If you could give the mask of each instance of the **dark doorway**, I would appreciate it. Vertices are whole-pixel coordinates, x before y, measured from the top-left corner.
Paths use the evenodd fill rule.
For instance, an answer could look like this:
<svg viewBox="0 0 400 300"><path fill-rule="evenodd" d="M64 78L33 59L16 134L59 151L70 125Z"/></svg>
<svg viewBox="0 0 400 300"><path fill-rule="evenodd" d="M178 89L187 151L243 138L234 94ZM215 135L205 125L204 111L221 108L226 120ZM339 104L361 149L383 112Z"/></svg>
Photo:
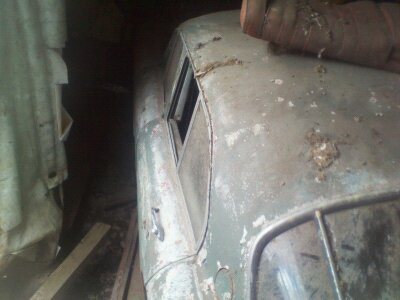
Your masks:
<svg viewBox="0 0 400 300"><path fill-rule="evenodd" d="M95 222L105 222L113 226L106 239L80 273L58 294L57 299L109 299L123 248L131 211L136 208L136 199L133 124L132 116L133 92L135 68L145 61L160 62L164 50L173 31L181 22L200 15L221 10L240 8L240 1L236 0L169 0L67 0L68 41L63 55L69 70L69 84L63 89L63 103L74 119L74 125L66 146L69 168L69 178L64 187L65 194L63 231L60 244L61 248L57 263L66 257Z"/></svg>

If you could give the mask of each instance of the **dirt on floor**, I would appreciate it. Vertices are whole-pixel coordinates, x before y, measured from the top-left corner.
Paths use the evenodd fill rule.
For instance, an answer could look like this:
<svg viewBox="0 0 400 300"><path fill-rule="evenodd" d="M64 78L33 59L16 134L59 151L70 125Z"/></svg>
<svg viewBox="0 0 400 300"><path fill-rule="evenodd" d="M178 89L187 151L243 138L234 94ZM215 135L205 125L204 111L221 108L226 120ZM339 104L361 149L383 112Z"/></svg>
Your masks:
<svg viewBox="0 0 400 300"><path fill-rule="evenodd" d="M111 229L107 235L78 273L58 295L55 299L109 299L124 246L125 237L131 214L136 206L136 197L133 140L131 116L131 97L124 94L120 94L104 91L99 87L97 91L93 91L93 95L98 95L96 99L99 110L98 121L103 123L100 137L95 145L90 168L88 183L84 192L73 226L64 234L61 244L62 249L58 259L61 262L96 222L102 222L111 225Z"/></svg>

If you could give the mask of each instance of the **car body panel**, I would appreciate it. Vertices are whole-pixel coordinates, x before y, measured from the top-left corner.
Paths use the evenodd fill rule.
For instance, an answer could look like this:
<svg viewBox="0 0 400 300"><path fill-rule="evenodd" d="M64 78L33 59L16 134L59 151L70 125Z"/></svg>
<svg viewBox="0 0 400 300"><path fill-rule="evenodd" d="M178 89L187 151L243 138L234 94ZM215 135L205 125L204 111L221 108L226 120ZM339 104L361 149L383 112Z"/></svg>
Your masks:
<svg viewBox="0 0 400 300"><path fill-rule="evenodd" d="M162 118L164 107L163 95L162 80L162 71L160 65L151 65L143 67L140 71L140 76L136 76L135 84L135 93L134 98L140 100L135 102L134 109L134 124L135 136L137 136L142 129L150 122L158 118Z"/></svg>
<svg viewBox="0 0 400 300"><path fill-rule="evenodd" d="M247 36L241 32L238 11L213 14L190 20L179 27L177 33L182 39L195 71L209 118L209 130L211 134L211 178L209 196L210 201L207 229L202 241L197 243L196 277L200 286L205 286L203 296L207 298L220 297L243 299L248 296L251 273L249 258L255 246L267 229L283 220L289 222L291 216L344 201L354 202L372 195L377 199L385 193L398 193L400 180L400 141L397 137L400 129L400 75L347 64L288 54L277 55L271 51L268 43ZM338 151L330 164L321 168L313 161L313 146L308 139L311 131L334 144ZM165 141L152 150L152 155L167 151ZM150 160L141 164L141 168L149 168ZM165 108L169 108L171 99L165 99ZM170 170L175 178L173 163ZM162 133L167 134L162 125Z"/></svg>
<svg viewBox="0 0 400 300"><path fill-rule="evenodd" d="M179 299L187 299L189 300L202 299L201 291L196 283L195 273L193 269L193 264L190 262L181 262L167 267L156 274L154 280L150 281L146 288L147 292L147 297L150 299L168 299L172 300Z"/></svg>
<svg viewBox="0 0 400 300"><path fill-rule="evenodd" d="M397 191L399 186L400 141L396 137L400 129L399 89L400 77L396 74L340 63L286 54L277 56L271 53L266 43L242 34L238 21L238 12L232 12L201 17L183 25L182 34L196 70L200 71L210 63L238 59L242 64L217 68L199 79L210 114L213 134L213 174L210 199L211 206L205 248L208 252L203 279L214 276L221 266L228 266L235 274L235 281L239 285L247 280L244 271L251 246L260 229L293 212L341 199L351 195L358 196L367 195L374 191ZM337 142L340 155L330 167L325 169L326 181L317 183L316 177L318 171L309 158L310 146L307 142L306 135L313 128ZM204 37L204 42L218 36L223 38L198 49L199 36ZM243 289L239 288L235 291L237 299L244 297ZM317 68L321 63L326 72L320 73ZM357 117L362 117L362 121L357 123Z"/></svg>
<svg viewBox="0 0 400 300"><path fill-rule="evenodd" d="M194 248L192 244L190 224L183 204L184 200L177 176L168 138L166 121L159 118L150 122L138 133L136 146L137 152L137 167L139 171L138 182L138 218L140 242L141 265L144 281L147 282L157 271L171 263L195 255ZM158 209L159 222L165 234L162 241L152 231L154 224L152 213L152 208Z"/></svg>

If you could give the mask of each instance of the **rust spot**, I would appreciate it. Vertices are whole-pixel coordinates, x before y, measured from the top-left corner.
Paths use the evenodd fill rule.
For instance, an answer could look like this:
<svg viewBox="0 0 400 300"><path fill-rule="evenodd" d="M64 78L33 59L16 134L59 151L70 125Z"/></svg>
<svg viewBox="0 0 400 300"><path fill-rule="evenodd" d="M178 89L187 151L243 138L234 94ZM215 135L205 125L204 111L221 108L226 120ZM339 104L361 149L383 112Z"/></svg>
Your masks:
<svg viewBox="0 0 400 300"><path fill-rule="evenodd" d="M329 167L339 156L339 152L334 142L329 139L329 138L318 133L313 129L306 135L306 140L311 147L310 152L311 159L314 163L319 169L321 171L324 169Z"/></svg>
<svg viewBox="0 0 400 300"><path fill-rule="evenodd" d="M226 66L241 65L244 63L240 60L236 58L231 58L224 61L223 62L219 61L213 62L206 65L202 68L196 72L195 76L198 78L202 78L203 77L210 72L218 68Z"/></svg>
<svg viewBox="0 0 400 300"><path fill-rule="evenodd" d="M205 42L201 42L197 43L194 49L194 50L198 50L202 48L211 42L214 42L219 41L223 38L219 36L217 36L213 37L210 41Z"/></svg>

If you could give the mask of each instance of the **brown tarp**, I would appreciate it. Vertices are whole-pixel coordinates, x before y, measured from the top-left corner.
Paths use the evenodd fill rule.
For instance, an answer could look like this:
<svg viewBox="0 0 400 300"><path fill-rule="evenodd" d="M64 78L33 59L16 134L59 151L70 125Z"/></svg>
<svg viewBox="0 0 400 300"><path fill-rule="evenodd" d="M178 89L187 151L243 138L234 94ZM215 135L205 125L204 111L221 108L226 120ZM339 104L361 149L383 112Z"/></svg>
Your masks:
<svg viewBox="0 0 400 300"><path fill-rule="evenodd" d="M314 0L243 0L241 15L241 23L244 32L254 37L261 38L288 49L349 62L400 73L400 4L387 2L379 3L371 1L357 1L340 5L330 4L326 1Z"/></svg>

